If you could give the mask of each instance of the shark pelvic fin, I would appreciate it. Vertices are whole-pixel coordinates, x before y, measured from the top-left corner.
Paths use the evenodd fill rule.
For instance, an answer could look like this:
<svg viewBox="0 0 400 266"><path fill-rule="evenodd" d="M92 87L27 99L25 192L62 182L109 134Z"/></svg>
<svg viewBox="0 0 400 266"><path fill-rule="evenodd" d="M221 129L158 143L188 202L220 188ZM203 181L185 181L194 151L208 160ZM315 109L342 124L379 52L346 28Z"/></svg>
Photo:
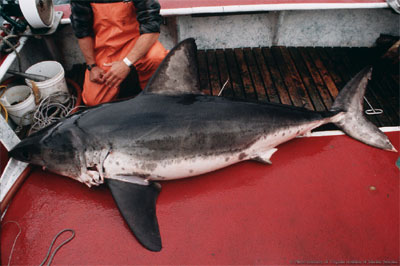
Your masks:
<svg viewBox="0 0 400 266"><path fill-rule="evenodd" d="M157 183L151 183L147 186L140 185L121 181L112 179L106 179L106 183L110 189L113 197L124 219L138 240L143 246L151 251L160 251L162 247L158 223L156 215L156 201L161 188L161 186Z"/></svg>
<svg viewBox="0 0 400 266"><path fill-rule="evenodd" d="M273 154L278 150L277 148L273 148L269 150L268 151L253 158L252 159L252 160L257 161L264 164L272 164L271 160L270 159Z"/></svg>
<svg viewBox="0 0 400 266"><path fill-rule="evenodd" d="M193 38L184 40L175 46L168 54L162 62L153 76L148 83L144 91L145 92L160 94L174 95L179 94L201 94L200 87L197 64L197 47Z"/></svg>

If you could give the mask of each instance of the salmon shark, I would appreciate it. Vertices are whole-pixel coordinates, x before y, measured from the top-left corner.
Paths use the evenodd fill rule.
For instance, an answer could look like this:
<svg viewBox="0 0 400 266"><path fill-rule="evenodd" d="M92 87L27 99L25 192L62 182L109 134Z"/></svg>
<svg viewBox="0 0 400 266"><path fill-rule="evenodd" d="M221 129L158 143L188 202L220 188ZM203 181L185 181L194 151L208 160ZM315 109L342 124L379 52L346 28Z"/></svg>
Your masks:
<svg viewBox="0 0 400 266"><path fill-rule="evenodd" d="M156 214L156 201L161 188L158 181L170 180L195 176L219 169L246 160L254 160L269 164L271 156L277 151L277 146L326 123L334 123L350 136L366 144L389 151L395 151L387 136L363 117L363 97L372 70L368 68L362 70L341 90L330 111L318 112L296 107L267 103L263 104L201 94L196 57L197 49L194 39L187 39L180 43L170 51L144 90L135 98L119 102L103 104L72 115L31 135L23 140L10 151L10 156L18 160L42 166L50 171L78 180L90 187L105 184L109 187L121 214L140 243L150 251L160 251L162 247L160 234Z"/></svg>

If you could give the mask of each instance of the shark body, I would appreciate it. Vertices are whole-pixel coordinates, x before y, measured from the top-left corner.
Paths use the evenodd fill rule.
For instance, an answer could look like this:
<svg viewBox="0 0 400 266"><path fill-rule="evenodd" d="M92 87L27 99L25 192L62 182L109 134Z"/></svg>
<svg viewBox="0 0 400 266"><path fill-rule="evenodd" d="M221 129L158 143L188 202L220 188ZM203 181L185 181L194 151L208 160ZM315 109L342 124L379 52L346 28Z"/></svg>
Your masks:
<svg viewBox="0 0 400 266"><path fill-rule="evenodd" d="M188 39L177 45L167 56L143 92L133 99L115 103L105 104L79 112L30 136L17 145L9 154L16 159L42 166L49 170L75 179L89 186L107 184L110 188L114 198L121 213L140 243L150 250L157 251L161 250L161 239L156 216L155 206L160 187L156 181L162 181L190 177L216 170L244 160L255 160L265 163L270 163L270 159L279 144L304 134L321 125L333 122L349 135L369 145L386 150L395 150L386 136L376 127L365 119L362 114L362 101L365 89L371 74L371 69L367 68L358 73L341 91L329 112L316 112L305 109L277 104L262 104L204 95L200 91L196 59L196 46L193 39Z"/></svg>

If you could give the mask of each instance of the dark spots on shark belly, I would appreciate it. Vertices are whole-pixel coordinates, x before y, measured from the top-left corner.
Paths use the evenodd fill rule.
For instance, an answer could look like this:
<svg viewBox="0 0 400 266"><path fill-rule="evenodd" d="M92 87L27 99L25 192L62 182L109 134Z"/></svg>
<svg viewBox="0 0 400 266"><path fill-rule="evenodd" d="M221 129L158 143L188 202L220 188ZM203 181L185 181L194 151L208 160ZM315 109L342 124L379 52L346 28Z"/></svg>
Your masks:
<svg viewBox="0 0 400 266"><path fill-rule="evenodd" d="M147 163L142 163L140 166L141 169L145 171L151 172L155 170L157 168L158 164L153 162L145 162Z"/></svg>
<svg viewBox="0 0 400 266"><path fill-rule="evenodd" d="M118 167L119 165L120 167L120 162L118 160L114 160L110 159L108 160L108 164L112 164Z"/></svg>
<svg viewBox="0 0 400 266"><path fill-rule="evenodd" d="M239 160L241 161L245 159L248 155L244 152L241 152L238 157Z"/></svg>

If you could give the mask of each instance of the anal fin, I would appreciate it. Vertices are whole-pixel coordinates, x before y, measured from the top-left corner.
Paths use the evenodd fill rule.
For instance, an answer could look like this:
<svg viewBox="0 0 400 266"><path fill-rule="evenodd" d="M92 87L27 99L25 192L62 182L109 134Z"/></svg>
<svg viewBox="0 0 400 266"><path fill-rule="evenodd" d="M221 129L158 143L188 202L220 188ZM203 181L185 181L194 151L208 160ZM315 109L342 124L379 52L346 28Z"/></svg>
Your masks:
<svg viewBox="0 0 400 266"><path fill-rule="evenodd" d="M151 183L147 186L131 183L113 179L106 179L106 183L110 189L113 197L124 219L127 223L131 230L138 240L143 246L151 251L160 251L162 247L158 223L156 215L156 200L161 189L159 183Z"/></svg>

